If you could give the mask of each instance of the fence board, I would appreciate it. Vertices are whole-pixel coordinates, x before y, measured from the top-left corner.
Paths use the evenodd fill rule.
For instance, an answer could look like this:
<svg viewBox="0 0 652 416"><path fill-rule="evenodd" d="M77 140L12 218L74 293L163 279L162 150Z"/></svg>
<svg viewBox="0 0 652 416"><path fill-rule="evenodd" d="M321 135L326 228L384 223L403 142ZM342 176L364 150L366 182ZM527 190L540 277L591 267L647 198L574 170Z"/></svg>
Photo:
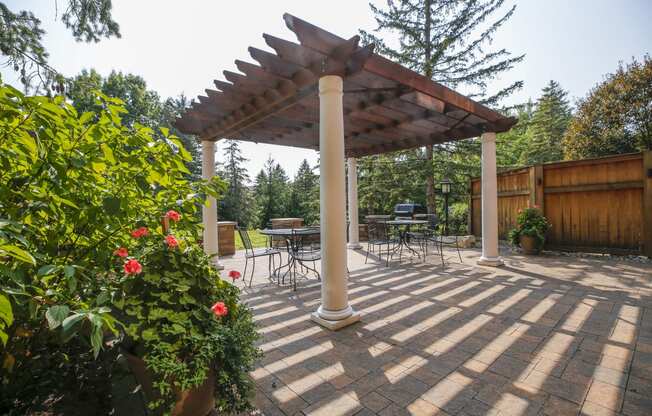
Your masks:
<svg viewBox="0 0 652 416"><path fill-rule="evenodd" d="M652 201L644 200L644 195L652 191L652 178L647 177L649 168L644 168L644 153L638 153L595 159L552 163L498 173L498 212L499 238L506 238L508 231L514 227L518 210L533 205L541 206L552 227L547 236L548 247L602 251L633 252L643 252L652 256L652 212L645 203L652 207ZM480 177L471 180L471 230L476 236L481 236L481 190ZM647 163L652 163L652 152L645 152ZM643 246L651 247L644 251Z"/></svg>

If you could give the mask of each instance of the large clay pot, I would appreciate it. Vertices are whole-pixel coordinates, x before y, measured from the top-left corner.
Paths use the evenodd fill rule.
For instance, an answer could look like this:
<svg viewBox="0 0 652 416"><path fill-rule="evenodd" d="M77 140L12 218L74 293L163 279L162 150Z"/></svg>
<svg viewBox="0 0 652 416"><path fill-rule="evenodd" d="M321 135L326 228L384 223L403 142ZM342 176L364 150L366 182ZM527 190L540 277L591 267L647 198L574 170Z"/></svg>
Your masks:
<svg viewBox="0 0 652 416"><path fill-rule="evenodd" d="M176 404L172 412L172 416L205 416L214 409L215 405L214 390L214 374L211 369L207 378L202 385L190 390L184 391L175 391L177 398ZM139 384L141 385L147 400L150 401L155 399L157 395L153 388L152 375L141 358L131 354L125 353L130 368Z"/></svg>
<svg viewBox="0 0 652 416"><path fill-rule="evenodd" d="M537 240L535 237L524 235L520 235L520 245L522 250L524 254L539 254L540 250Z"/></svg>

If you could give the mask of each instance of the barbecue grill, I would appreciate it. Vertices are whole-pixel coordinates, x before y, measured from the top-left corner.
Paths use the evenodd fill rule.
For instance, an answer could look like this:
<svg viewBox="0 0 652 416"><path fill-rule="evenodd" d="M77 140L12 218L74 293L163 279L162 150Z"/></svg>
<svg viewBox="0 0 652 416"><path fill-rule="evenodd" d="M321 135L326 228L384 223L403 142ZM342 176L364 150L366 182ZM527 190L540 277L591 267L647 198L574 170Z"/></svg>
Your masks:
<svg viewBox="0 0 652 416"><path fill-rule="evenodd" d="M426 213L426 209L422 205L414 203L401 203L396 205L394 209L394 213L395 217L406 218L413 219L415 214L422 214Z"/></svg>

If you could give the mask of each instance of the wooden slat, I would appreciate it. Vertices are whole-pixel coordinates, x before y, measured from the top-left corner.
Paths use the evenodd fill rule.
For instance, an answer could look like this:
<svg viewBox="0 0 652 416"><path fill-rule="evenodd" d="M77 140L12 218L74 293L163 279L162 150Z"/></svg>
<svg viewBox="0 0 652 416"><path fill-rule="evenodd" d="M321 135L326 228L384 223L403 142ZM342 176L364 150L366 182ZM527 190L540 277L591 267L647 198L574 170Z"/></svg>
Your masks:
<svg viewBox="0 0 652 416"><path fill-rule="evenodd" d="M639 189L644 187L644 183L641 181L629 181L627 182L599 183L595 184L573 185L568 186L548 187L544 189L544 194L563 193L588 192L628 189Z"/></svg>
<svg viewBox="0 0 652 416"><path fill-rule="evenodd" d="M367 154L411 148L422 145L475 136L488 129L501 131L508 128L515 122L410 70L373 54L373 44L360 48L358 35L346 40L286 13L284 20L300 42L296 43L265 34L263 39L277 54L249 47L250 54L261 66L242 61L236 61L236 66L241 73L224 71L225 81L214 81L219 91L207 90L207 95L184 114L177 124L180 128L200 135L205 139L218 139L222 137L245 138L263 135L269 140L282 144L299 145L313 142L318 104L316 97L318 78L325 74L337 74L344 78L346 91L344 98L346 147L348 153Z"/></svg>

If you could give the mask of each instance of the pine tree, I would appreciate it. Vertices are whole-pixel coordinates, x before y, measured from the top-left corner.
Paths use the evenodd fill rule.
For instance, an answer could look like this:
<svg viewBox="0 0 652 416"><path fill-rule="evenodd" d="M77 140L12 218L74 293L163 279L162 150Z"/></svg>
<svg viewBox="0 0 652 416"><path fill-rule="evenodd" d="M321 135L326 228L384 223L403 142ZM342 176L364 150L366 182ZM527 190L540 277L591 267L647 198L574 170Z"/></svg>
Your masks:
<svg viewBox="0 0 652 416"><path fill-rule="evenodd" d="M224 161L220 166L218 174L226 183L227 187L219 207L220 210L219 217L225 220L236 221L241 226L247 228L252 225L252 221L253 207L251 193L247 185L249 178L246 168L242 165L249 160L243 156L241 150L237 141L227 140L224 152Z"/></svg>
<svg viewBox="0 0 652 416"><path fill-rule="evenodd" d="M305 224L311 224L319 220L319 177L314 172L305 158L302 162L291 186L290 200L288 205L289 209L288 214L292 217L303 218Z"/></svg>
<svg viewBox="0 0 652 416"><path fill-rule="evenodd" d="M521 163L525 165L529 165L561 160L563 157L562 140L571 118L571 111L567 97L568 93L562 89L558 82L551 80L542 91L542 95L537 101L536 108L533 114L528 131L529 138L528 149L522 154Z"/></svg>
<svg viewBox="0 0 652 416"><path fill-rule="evenodd" d="M285 217L288 204L287 202L288 194L288 179L286 174L280 165L273 160L270 156L256 178L254 188L255 199L257 208L257 225L265 228L272 218Z"/></svg>
<svg viewBox="0 0 652 416"><path fill-rule="evenodd" d="M375 43L380 53L430 78L451 88L461 87L470 90L470 96L488 105L494 105L522 86L522 81L518 81L489 96L487 92L489 82L524 59L524 55L512 57L510 53L504 49L488 52L485 47L492 42L495 33L514 13L515 5L492 21L491 16L501 8L505 0L468 0L462 1L440 0L388 0L388 9L382 9L370 4L378 25L374 35L361 30L362 39L368 43ZM430 212L435 211L435 198L433 164L428 162L425 167L427 205ZM384 43L379 36L386 32L399 34L399 48L394 48ZM433 160L433 145L428 145L425 150L425 160Z"/></svg>

